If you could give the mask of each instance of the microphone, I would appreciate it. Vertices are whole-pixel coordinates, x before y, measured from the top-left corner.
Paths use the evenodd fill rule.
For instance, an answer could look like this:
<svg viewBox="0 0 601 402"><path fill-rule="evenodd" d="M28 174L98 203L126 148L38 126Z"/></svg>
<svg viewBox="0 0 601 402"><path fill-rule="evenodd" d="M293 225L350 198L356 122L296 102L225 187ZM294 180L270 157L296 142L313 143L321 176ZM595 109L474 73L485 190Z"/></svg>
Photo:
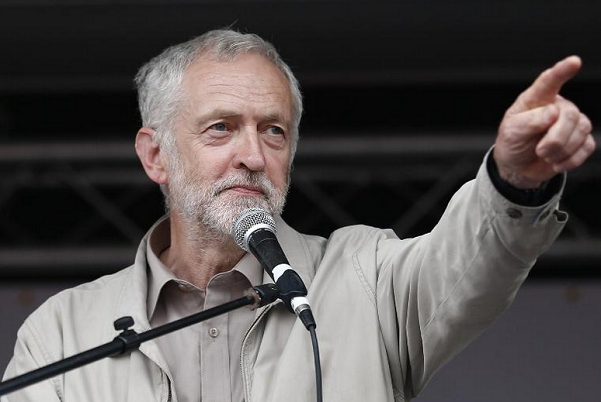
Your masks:
<svg viewBox="0 0 601 402"><path fill-rule="evenodd" d="M307 290L299 275L292 269L276 237L276 225L272 216L264 210L259 208L250 208L241 212L236 219L232 227L231 234L240 248L254 255L278 287L280 298L288 309L299 317L308 330L312 325L316 329L316 324L311 311L309 303L306 297Z"/></svg>

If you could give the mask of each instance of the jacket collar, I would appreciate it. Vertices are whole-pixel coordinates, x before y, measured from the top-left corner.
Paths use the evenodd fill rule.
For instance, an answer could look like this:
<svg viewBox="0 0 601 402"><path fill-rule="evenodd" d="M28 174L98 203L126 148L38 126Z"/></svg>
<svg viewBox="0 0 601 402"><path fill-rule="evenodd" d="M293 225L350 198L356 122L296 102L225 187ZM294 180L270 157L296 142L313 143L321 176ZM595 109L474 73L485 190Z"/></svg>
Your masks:
<svg viewBox="0 0 601 402"><path fill-rule="evenodd" d="M299 275L308 289L315 274L315 268L310 257L309 250L307 243L300 233L292 228L279 216L276 218L277 232L277 237L283 250L289 261L290 265ZM264 275L264 283L267 282L267 278L272 282L266 272Z"/></svg>

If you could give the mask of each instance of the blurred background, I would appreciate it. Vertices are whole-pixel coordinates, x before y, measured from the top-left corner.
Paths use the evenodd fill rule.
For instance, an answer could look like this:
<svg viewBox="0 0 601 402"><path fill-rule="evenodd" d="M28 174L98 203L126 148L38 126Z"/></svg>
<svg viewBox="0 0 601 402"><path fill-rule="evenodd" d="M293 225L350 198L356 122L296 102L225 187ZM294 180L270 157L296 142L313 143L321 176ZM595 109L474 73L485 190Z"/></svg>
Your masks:
<svg viewBox="0 0 601 402"><path fill-rule="evenodd" d="M283 218L299 231L326 236L337 227L358 223L393 228L401 238L426 233L437 222L454 190L474 176L487 149L491 146L504 111L541 71L567 55L579 54L585 63L582 72L561 92L600 125L599 93L601 89L601 3L586 1L511 0L497 1L460 0L386 1L233 0L227 1L137 0L0 0L0 320L0 367L7 365L19 324L45 298L62 289L129 266L141 237L164 210L159 189L146 177L134 154L133 141L140 124L132 80L139 66L166 47L215 28L228 27L258 34L273 43L300 80L306 104L290 195ZM601 161L597 152L584 168L570 174L562 205L571 217L560 239L537 263L513 307L498 323L437 375L418 401L557 401L594 399L599 391L601 314L601 213Z"/></svg>

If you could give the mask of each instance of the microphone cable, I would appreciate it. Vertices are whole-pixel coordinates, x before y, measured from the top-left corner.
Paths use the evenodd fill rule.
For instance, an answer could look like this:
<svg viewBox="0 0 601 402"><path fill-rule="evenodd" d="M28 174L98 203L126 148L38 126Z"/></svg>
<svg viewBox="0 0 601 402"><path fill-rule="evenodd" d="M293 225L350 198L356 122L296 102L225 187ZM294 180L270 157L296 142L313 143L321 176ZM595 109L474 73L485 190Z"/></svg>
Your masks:
<svg viewBox="0 0 601 402"><path fill-rule="evenodd" d="M314 357L315 370L316 380L316 398L317 402L323 402L322 383L322 378L320 358L319 348L318 343L315 324L308 327L311 337L312 345Z"/></svg>

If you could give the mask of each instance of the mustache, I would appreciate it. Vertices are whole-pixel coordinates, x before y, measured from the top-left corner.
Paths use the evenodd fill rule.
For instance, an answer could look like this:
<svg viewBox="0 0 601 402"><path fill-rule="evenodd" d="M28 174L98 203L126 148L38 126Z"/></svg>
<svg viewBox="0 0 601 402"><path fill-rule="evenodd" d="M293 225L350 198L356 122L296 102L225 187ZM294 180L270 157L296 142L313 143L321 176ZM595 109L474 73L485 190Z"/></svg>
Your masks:
<svg viewBox="0 0 601 402"><path fill-rule="evenodd" d="M213 195L217 195L222 192L230 188L239 186L252 188L261 191L265 197L271 197L276 191L273 185L269 180L264 172L247 172L228 176L216 182L213 187Z"/></svg>

